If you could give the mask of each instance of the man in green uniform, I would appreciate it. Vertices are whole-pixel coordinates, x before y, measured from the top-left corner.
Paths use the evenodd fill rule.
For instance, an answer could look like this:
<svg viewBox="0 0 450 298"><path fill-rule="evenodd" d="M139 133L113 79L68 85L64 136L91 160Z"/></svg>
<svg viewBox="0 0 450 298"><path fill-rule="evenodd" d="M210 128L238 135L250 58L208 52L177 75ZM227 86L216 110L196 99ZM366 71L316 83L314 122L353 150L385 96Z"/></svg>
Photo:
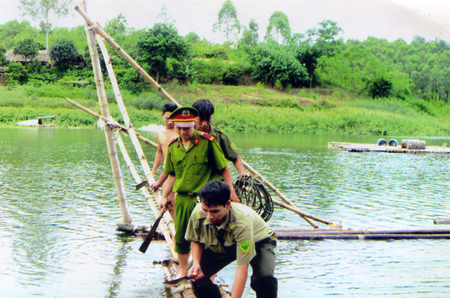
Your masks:
<svg viewBox="0 0 450 298"><path fill-rule="evenodd" d="M189 275L195 275L194 290L197 297L206 297L210 298L221 297L218 288L209 278L236 259L237 261L236 273L234 279L231 298L241 297L247 280L249 263L254 271L251 278L251 288L254 289L258 298L266 297L271 298L277 297L277 280L274 276L275 259L276 235L257 213L247 206L230 202L230 186L219 181L211 181L204 186L199 194L201 203L196 206L190 218L185 239L191 241L193 264L189 271Z"/></svg>
<svg viewBox="0 0 450 298"><path fill-rule="evenodd" d="M232 186L232 182L231 173L226 160L220 147L212 136L194 130L194 118L199 114L193 107L180 107L173 112L169 117L175 125L175 128L179 136L169 144L164 169L164 173L168 175L162 197L159 203L159 207L166 210L167 198L171 191L177 194L175 202L175 216L174 220L175 228L175 250L178 254L178 258L180 265L180 271L179 276L186 276L190 249L190 242L186 241L184 237L190 215L195 206L197 199L195 192L199 191L203 185L212 180L219 179L221 175L227 184ZM232 196L233 200L239 202L239 200L233 191Z"/></svg>
<svg viewBox="0 0 450 298"><path fill-rule="evenodd" d="M230 139L223 131L211 126L212 118L213 113L214 115L214 107L212 103L207 99L202 99L195 102L192 106L198 111L198 115L195 119L195 129L202 132L209 134L217 139L224 153L226 159L232 161L239 175L244 175L246 174L241 157L234 143Z"/></svg>

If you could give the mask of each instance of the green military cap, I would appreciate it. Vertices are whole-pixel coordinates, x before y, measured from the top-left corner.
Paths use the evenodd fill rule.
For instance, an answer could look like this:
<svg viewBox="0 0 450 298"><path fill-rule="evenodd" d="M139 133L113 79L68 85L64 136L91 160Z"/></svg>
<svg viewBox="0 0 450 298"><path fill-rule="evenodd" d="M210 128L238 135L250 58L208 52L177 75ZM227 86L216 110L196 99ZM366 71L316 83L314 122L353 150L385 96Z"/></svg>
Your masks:
<svg viewBox="0 0 450 298"><path fill-rule="evenodd" d="M180 107L173 111L172 114L167 118L170 119L176 126L181 127L192 127L195 125L194 120L198 115L198 110L192 107Z"/></svg>

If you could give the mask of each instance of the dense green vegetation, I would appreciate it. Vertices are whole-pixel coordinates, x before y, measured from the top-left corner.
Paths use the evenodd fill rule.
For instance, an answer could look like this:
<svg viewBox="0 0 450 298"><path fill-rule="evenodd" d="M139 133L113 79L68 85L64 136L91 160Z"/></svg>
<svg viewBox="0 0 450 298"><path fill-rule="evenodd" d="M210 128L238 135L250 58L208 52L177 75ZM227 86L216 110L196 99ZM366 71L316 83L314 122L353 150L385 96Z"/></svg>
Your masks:
<svg viewBox="0 0 450 298"><path fill-rule="evenodd" d="M229 130L298 133L319 133L433 135L447 135L450 86L447 78L450 73L450 46L446 41L437 39L430 41L418 36L409 44L400 39L393 42L371 37L364 41L337 39L342 30L334 21L326 20L302 33L291 33L288 17L278 10L271 15L263 42L258 42L259 38L257 21L253 19L247 27L238 22L238 13L230 0L226 0L212 29L222 31L227 41L222 45L209 42L193 32L181 37L164 6L161 15L161 20L152 27L138 30L129 27L125 18L121 14L107 22L105 29L146 71L154 77L181 103L189 104L200 98L211 98L218 106L215 121ZM93 82L90 58L83 26L72 28L52 28L50 23L45 30L32 27L28 21L11 21L0 25L0 55L10 49L25 55L30 62L25 65L0 58L0 66L4 66L8 86L0 89L1 123L11 124L31 117L42 116L47 109L58 109L51 114L66 115L57 119L57 124L66 126L91 125L97 121L85 115L76 120L77 113L73 113L61 97L66 96L92 107L96 106L96 94L92 84L84 88L72 87L72 81ZM135 125L143 125L159 121L159 111L164 101L137 73L126 61L110 48L110 54L119 84L134 116ZM54 67L49 68L41 65L36 59L36 50L46 48L47 41ZM76 55L84 57L86 65L79 64ZM112 110L119 119L117 111L113 106Z"/></svg>
<svg viewBox="0 0 450 298"><path fill-rule="evenodd" d="M351 99L352 95L344 90L332 92L327 90L292 89L289 94L270 88L251 86L227 86L200 84L185 85L173 84L162 86L179 102L184 105L191 105L196 99L207 98L212 100L216 107L213 124L228 131L283 133L329 134L384 135L421 136L445 136L450 134L450 124L447 116L450 112L450 106L441 101L428 102L421 99L375 99L371 100L356 98ZM64 96L76 101L100 114L95 90L93 85L85 87L72 87L72 83L62 82L36 87L28 85L14 88L0 88L0 125L15 126L17 122L41 116L57 115L53 122L60 127L95 127L97 119L67 103ZM134 126L139 127L153 123L162 124L160 109L166 101L160 94L153 90L137 94L127 91L123 91L123 97ZM121 122L121 117L111 89L107 84L107 94L110 105L110 112L114 119Z"/></svg>

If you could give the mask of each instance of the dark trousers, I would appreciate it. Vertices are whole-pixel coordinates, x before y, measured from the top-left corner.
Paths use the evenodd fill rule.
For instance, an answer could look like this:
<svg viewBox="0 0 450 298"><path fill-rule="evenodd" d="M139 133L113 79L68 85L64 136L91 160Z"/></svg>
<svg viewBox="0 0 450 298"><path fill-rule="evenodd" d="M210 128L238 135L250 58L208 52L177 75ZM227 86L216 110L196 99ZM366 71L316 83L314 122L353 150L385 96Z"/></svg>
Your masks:
<svg viewBox="0 0 450 298"><path fill-rule="evenodd" d="M277 280L274 276L275 258L274 250L277 242L269 238L267 238L256 243L256 255L250 262L253 272L250 286L255 291L257 298L277 298ZM221 297L218 286L211 282L210 277L235 260L236 260L236 249L233 253L227 254L214 253L211 249L204 249L200 264L204 276L202 279L198 280L193 283L195 293L198 298L208 297L209 298Z"/></svg>

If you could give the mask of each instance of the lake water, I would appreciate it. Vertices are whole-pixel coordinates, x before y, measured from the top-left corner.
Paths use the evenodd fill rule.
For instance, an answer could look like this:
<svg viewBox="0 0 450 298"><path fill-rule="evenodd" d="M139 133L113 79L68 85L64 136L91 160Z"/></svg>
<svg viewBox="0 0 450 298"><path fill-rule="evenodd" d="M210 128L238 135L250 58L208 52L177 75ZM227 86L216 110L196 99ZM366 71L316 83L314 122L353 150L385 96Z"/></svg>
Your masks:
<svg viewBox="0 0 450 298"><path fill-rule="evenodd" d="M0 128L0 297L166 297L162 267L151 262L168 258L170 254L164 241L153 241L145 255L137 251L143 239L116 233L115 228L121 219L103 131L94 130ZM378 137L371 137L231 134L232 138L239 148L244 159L267 178L302 210L351 228L386 229L450 228L434 225L433 219L449 219L450 155L425 154L421 155L371 153L350 153L328 150L327 143L331 141L376 142ZM448 297L450 293L450 259L449 240L404 240L388 241L326 240L322 241L279 241L276 259L276 274L279 280L279 297L355 297L378 296L419 297ZM150 225L155 218L142 194L134 189L134 182L122 159L121 163L130 211L134 224ZM291 212L277 207L270 223L274 228L309 228L308 224ZM233 281L235 265L231 265L219 274L230 286ZM449 138L424 138L428 145L443 145ZM153 160L155 150L143 144L148 159ZM254 297L248 281L244 297ZM124 138L131 154L131 143L128 138ZM154 141L154 133L147 136Z"/></svg>

